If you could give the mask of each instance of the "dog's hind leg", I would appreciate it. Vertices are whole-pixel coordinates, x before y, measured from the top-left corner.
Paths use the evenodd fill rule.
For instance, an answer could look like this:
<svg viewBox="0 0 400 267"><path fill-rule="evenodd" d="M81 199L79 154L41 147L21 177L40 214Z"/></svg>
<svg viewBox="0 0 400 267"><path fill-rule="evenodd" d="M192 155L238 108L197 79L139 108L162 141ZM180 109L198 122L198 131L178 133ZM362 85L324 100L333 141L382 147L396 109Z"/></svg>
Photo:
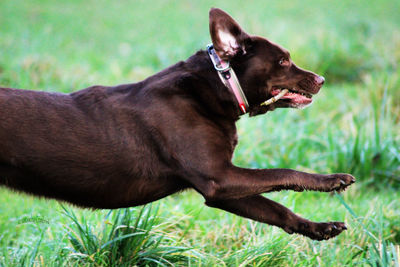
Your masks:
<svg viewBox="0 0 400 267"><path fill-rule="evenodd" d="M5 186L11 189L22 192L42 197L55 198L61 200L67 200L71 199L71 194L66 190L61 190L50 183L43 181L40 176L36 175L36 174L22 168L16 167L8 164L0 163L0 186ZM79 202L75 201L74 204L82 206L88 206L83 202ZM88 199L90 199L90 196L84 196ZM79 193L79 192L75 194L76 197Z"/></svg>
<svg viewBox="0 0 400 267"><path fill-rule="evenodd" d="M295 214L287 208L280 204L259 195L249 197L240 199L231 199L212 201L207 201L206 204L211 207L218 208L235 214L241 216L272 225L278 226L290 234L295 233L301 234L315 240L322 240L331 238L339 235L342 231L347 229L343 222L328 222L318 223L307 220Z"/></svg>
<svg viewBox="0 0 400 267"><path fill-rule="evenodd" d="M48 192L52 192L52 189L46 188L38 182L37 178L34 174L22 169L8 164L0 163L0 186L5 186L18 191L22 191L28 193L40 195L48 195Z"/></svg>

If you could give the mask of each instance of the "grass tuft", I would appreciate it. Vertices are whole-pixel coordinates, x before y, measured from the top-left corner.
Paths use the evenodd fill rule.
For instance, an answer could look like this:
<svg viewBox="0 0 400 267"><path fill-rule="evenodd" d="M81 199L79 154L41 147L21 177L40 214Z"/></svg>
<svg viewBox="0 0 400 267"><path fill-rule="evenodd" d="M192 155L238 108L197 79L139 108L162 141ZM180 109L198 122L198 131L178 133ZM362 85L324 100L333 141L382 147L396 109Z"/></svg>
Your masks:
<svg viewBox="0 0 400 267"><path fill-rule="evenodd" d="M79 220L74 212L62 206L65 214L73 223L66 230L71 247L69 256L72 263L85 264L89 263L94 266L130 266L134 265L145 266L167 266L184 265L197 262L200 255L195 253L192 248L180 245L177 245L176 238L165 233L159 230L160 224L157 216L158 210L158 206L154 211L151 204L138 209L122 209L108 212L101 224L100 228L96 230L82 216Z"/></svg>

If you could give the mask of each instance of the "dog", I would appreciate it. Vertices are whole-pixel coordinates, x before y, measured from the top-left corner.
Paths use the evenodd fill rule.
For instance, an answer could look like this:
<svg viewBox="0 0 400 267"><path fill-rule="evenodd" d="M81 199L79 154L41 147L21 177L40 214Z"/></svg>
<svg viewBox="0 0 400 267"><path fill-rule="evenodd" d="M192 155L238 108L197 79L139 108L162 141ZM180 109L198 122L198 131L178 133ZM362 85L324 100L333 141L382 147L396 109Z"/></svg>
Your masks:
<svg viewBox="0 0 400 267"><path fill-rule="evenodd" d="M68 94L43 92L6 88L0 88L0 185L38 196L69 202L78 206L99 209L112 209L142 205L186 189L194 189L204 197L206 205L257 221L280 227L289 234L297 233L316 240L330 239L348 228L341 222L312 222L297 215L285 207L268 199L260 194L281 190L313 190L327 192L343 190L356 181L351 174L313 174L287 169L247 169L234 166L231 161L238 138L235 124L244 113L253 116L264 114L277 108L298 108L308 106L324 84L324 78L312 72L297 67L286 49L266 39L246 33L232 17L220 9L212 8L209 13L209 25L212 44L188 58L140 82L109 87L105 86L94 86Z"/></svg>

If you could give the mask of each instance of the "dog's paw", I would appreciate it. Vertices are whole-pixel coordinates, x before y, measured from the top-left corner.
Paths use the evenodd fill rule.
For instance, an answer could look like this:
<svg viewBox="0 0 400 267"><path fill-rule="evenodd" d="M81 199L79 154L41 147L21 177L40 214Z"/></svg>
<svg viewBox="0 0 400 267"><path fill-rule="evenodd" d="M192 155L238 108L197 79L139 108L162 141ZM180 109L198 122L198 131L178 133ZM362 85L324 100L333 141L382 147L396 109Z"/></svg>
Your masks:
<svg viewBox="0 0 400 267"><path fill-rule="evenodd" d="M329 222L327 223L314 223L314 225L310 228L314 228L310 231L310 235L309 237L315 240L327 240L340 234L342 231L347 230L347 228L343 222Z"/></svg>
<svg viewBox="0 0 400 267"><path fill-rule="evenodd" d="M347 230L347 228L343 222L329 222L325 223L305 222L300 222L296 230L289 227L285 227L284 229L288 234L297 233L303 235L312 239L320 241L323 240L327 240L336 236L343 232L345 230Z"/></svg>
<svg viewBox="0 0 400 267"><path fill-rule="evenodd" d="M340 173L336 174L331 174L326 176L323 180L323 182L324 186L323 191L329 192L336 191L340 192L345 190L345 189L356 181L354 177L352 175L343 173Z"/></svg>

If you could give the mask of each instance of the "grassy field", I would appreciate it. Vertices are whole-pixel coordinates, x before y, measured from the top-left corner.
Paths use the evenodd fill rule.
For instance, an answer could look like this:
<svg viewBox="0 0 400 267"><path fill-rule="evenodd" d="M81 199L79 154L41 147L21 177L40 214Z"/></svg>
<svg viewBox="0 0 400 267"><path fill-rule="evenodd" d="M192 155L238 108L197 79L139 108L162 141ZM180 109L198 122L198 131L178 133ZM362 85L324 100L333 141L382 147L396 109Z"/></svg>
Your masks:
<svg viewBox="0 0 400 267"><path fill-rule="evenodd" d="M311 107L303 110L278 110L264 116L249 119L246 115L238 122L239 141L234 160L237 165L256 168L283 167L312 172L347 172L356 176L358 182L342 195L310 192L299 193L285 191L267 195L307 218L318 221L334 220L345 221L349 230L333 240L319 242L295 235L288 235L278 228L254 222L205 206L201 196L191 191L172 196L147 206L111 211L107 210L95 211L81 209L54 201L40 199L0 189L0 266L320 266L399 266L400 252L400 32L400 1L289 1L151 1L42 1L2 0L0 4L0 86L51 91L70 92L95 84L111 85L138 81L190 55L210 42L208 31L208 11L211 6L221 7L233 15L248 32L265 36L289 49L295 62L324 76L327 82Z"/></svg>

